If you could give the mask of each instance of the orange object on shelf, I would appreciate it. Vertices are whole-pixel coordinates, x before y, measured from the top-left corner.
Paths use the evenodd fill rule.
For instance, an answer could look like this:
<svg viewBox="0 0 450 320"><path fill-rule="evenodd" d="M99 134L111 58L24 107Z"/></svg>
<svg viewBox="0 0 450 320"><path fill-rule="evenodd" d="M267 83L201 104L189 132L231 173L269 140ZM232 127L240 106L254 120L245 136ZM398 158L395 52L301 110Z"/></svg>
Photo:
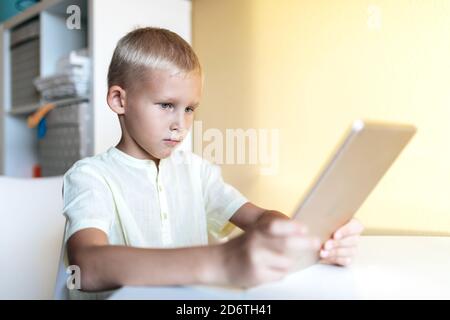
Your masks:
<svg viewBox="0 0 450 320"><path fill-rule="evenodd" d="M37 164L33 166L32 176L33 178L37 178L42 177L41 172L41 166Z"/></svg>
<svg viewBox="0 0 450 320"><path fill-rule="evenodd" d="M33 128L37 126L41 120L41 119L45 117L47 113L56 107L56 105L52 103L48 103L48 104L42 106L31 115L28 118L28 122L27 120L28 126L29 128Z"/></svg>

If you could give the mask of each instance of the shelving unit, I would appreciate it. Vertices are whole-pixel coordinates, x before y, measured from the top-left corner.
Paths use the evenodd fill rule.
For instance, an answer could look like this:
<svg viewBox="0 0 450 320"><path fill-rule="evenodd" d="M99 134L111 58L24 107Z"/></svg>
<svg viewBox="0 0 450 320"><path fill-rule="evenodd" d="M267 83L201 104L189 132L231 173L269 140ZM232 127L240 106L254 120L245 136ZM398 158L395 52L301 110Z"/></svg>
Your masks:
<svg viewBox="0 0 450 320"><path fill-rule="evenodd" d="M33 105L24 106L20 107L17 107L14 109L8 111L8 114L14 116L28 115L32 113L38 109L41 105L42 104L35 104ZM61 106L78 103L81 102L88 102L90 98L89 96L81 96L79 97L60 99L54 102L56 105Z"/></svg>
<svg viewBox="0 0 450 320"><path fill-rule="evenodd" d="M28 54L24 59L31 59L30 65L37 66L39 77L55 74L55 65L59 58L74 50L88 48L92 66L91 73L91 88L89 96L79 98L75 100L68 99L60 100L55 104L64 105L82 101L89 102L88 112L91 147L88 155L100 153L118 142L120 137L120 127L116 116L108 107L106 103L107 84L106 79L108 66L116 43L122 36L136 27L149 26L165 27L177 33L191 43L191 2L187 0L130 0L125 2L120 0L44 0L0 25L0 175L23 177L32 177L32 167L39 163L37 134L35 129L27 128L27 117L45 103L38 98L32 97L21 102L17 98L22 91L29 93L30 83L26 82L23 89L17 86L21 81L20 75L12 70L13 55L11 49L11 38L17 37L16 32L31 22L38 23L38 30L33 45L36 53L32 54L32 49L20 49ZM79 6L81 15L81 29L69 29L66 24L71 13L67 13L67 8L72 5ZM181 148L192 149L192 139L188 138ZM17 70L30 70L23 66Z"/></svg>

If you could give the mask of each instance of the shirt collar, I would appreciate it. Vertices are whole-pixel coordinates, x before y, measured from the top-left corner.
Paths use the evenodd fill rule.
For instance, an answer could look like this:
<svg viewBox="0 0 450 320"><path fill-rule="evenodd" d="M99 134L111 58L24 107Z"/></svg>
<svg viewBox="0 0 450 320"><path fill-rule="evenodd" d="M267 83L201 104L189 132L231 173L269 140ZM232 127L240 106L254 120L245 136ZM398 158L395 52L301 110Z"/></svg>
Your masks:
<svg viewBox="0 0 450 320"><path fill-rule="evenodd" d="M150 159L139 159L129 155L126 153L120 150L115 147L111 147L108 151L109 154L114 158L121 162L129 165L134 167L143 168L152 168L156 169L156 162ZM169 159L160 159L159 164L159 168L161 169L168 160Z"/></svg>

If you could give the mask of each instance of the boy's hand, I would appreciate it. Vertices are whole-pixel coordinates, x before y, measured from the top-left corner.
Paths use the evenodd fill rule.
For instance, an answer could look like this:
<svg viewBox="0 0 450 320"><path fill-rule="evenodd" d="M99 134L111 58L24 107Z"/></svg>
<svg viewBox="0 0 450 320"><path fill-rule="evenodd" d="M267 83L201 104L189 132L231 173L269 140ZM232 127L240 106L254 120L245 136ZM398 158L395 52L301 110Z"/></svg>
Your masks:
<svg viewBox="0 0 450 320"><path fill-rule="evenodd" d="M363 225L357 219L353 219L337 230L333 235L331 239L325 242L320 252L321 263L334 264L342 266L348 266L351 262L356 252L357 245L360 235L364 229Z"/></svg>
<svg viewBox="0 0 450 320"><path fill-rule="evenodd" d="M226 283L247 287L257 285L262 283L281 279L292 270L292 268L301 256L303 250L320 249L320 240L308 237L306 228L294 220L290 220L280 213L273 211L268 212L259 218L253 227L249 229L242 235L224 244L222 248L222 256L225 273L223 280Z"/></svg>

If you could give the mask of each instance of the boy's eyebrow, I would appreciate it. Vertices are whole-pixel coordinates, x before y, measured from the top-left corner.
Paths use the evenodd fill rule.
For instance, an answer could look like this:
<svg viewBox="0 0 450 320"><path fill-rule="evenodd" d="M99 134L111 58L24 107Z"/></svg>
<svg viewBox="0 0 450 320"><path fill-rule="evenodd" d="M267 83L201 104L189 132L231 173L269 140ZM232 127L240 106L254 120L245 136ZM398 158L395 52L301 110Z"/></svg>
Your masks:
<svg viewBox="0 0 450 320"><path fill-rule="evenodd" d="M157 99L158 103L163 103L161 102L168 103L177 104L178 102L179 101L175 98L169 97L162 97L159 99ZM197 101L197 102L192 103L187 106L194 107L196 107L195 108L199 106L200 102Z"/></svg>
<svg viewBox="0 0 450 320"><path fill-rule="evenodd" d="M157 99L155 100L162 101L176 101L177 99L172 97L166 96L160 96L162 97L157 97Z"/></svg>

